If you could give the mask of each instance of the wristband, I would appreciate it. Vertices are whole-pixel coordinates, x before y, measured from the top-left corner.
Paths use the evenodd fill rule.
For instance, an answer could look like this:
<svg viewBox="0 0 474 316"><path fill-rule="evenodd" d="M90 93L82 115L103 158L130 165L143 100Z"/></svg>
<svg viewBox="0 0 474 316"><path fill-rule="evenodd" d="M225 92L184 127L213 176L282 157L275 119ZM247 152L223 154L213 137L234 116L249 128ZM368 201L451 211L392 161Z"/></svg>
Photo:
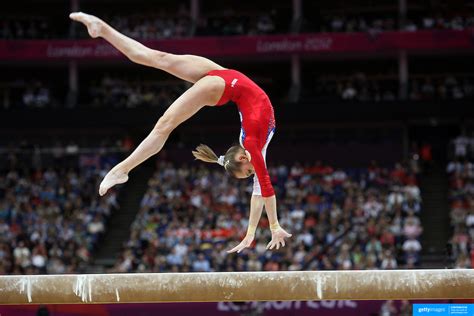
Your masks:
<svg viewBox="0 0 474 316"><path fill-rule="evenodd" d="M255 226L249 225L247 231L247 235L255 235L255 232L257 227Z"/></svg>
<svg viewBox="0 0 474 316"><path fill-rule="evenodd" d="M278 222L275 223L270 225L270 230L273 231L277 230L281 228Z"/></svg>

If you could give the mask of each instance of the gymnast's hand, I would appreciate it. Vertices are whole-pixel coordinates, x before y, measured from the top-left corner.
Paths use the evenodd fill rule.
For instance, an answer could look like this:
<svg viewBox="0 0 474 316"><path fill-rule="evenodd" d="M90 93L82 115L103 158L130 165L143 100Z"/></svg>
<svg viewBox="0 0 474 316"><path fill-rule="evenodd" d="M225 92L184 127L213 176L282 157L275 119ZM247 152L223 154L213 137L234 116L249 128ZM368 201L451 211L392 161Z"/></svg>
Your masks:
<svg viewBox="0 0 474 316"><path fill-rule="evenodd" d="M288 238L292 236L292 234L290 234L280 227L276 228L278 229L272 229L272 237L271 241L267 245L266 249L270 250L276 247L277 251L280 247L285 247L285 238Z"/></svg>
<svg viewBox="0 0 474 316"><path fill-rule="evenodd" d="M252 243L254 239L254 235L252 234L247 234L245 238L241 241L242 242L232 249L227 251L227 253L232 253L236 252L239 253L244 249L251 246Z"/></svg>

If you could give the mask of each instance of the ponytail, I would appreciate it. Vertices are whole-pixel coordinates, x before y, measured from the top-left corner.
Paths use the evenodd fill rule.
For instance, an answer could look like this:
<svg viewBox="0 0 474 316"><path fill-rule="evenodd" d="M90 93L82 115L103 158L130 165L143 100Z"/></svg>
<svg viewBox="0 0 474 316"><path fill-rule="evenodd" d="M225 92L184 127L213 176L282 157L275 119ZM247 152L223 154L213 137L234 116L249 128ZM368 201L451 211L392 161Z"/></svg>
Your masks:
<svg viewBox="0 0 474 316"><path fill-rule="evenodd" d="M206 145L200 144L196 149L195 151L192 151L193 156L197 159L205 162L212 163L219 163L219 158L215 153L210 147Z"/></svg>
<svg viewBox="0 0 474 316"><path fill-rule="evenodd" d="M234 159L237 153L244 150L244 148L238 145L233 146L227 151L225 155L218 157L212 149L206 145L200 144L195 151L192 151L193 156L198 160L210 163L217 163L225 168L226 171L231 175L235 176L235 173L239 171L241 166L241 162Z"/></svg>

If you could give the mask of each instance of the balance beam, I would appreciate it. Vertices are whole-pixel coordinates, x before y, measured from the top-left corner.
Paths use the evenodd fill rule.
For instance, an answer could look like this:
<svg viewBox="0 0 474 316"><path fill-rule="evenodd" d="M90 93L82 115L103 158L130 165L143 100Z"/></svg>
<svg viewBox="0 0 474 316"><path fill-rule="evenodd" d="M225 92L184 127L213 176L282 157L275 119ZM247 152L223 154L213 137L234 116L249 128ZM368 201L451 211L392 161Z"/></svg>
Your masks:
<svg viewBox="0 0 474 316"><path fill-rule="evenodd" d="M111 274L0 276L0 304L79 304L165 302L265 301L350 300L436 299L461 299L474 298L474 270L397 270L331 271L213 273L175 273Z"/></svg>

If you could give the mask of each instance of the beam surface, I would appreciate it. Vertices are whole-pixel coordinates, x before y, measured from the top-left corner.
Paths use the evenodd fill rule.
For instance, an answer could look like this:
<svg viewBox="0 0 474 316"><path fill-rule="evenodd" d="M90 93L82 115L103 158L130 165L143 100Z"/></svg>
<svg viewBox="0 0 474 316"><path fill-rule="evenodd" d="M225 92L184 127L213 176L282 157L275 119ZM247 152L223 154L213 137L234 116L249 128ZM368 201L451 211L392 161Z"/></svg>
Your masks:
<svg viewBox="0 0 474 316"><path fill-rule="evenodd" d="M376 270L354 271L312 271L288 272L176 273L112 274L0 276L0 304L79 304L163 302L205 302L228 301L269 301L334 300L377 300L400 299L459 299L474 298L474 270Z"/></svg>

